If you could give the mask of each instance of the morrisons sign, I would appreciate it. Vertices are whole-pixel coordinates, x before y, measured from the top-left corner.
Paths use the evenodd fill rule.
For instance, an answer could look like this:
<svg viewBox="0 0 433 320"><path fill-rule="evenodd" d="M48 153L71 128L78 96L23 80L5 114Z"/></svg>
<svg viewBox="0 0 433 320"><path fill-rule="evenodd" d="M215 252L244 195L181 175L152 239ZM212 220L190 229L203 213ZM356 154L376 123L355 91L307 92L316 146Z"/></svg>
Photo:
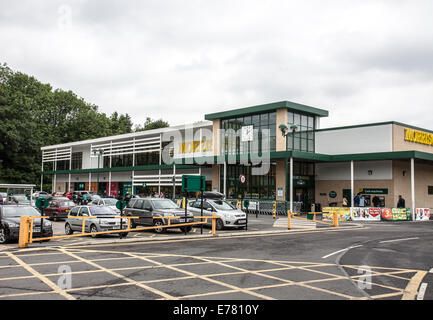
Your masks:
<svg viewBox="0 0 433 320"><path fill-rule="evenodd" d="M405 128L405 136L404 140L407 141L433 146L433 134L420 131L413 129Z"/></svg>

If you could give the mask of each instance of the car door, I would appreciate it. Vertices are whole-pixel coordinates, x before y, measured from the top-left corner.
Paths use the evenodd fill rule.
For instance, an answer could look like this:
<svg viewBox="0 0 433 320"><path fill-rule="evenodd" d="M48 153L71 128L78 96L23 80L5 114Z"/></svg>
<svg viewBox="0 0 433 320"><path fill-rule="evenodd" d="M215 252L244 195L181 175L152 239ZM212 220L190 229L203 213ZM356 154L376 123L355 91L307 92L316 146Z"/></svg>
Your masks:
<svg viewBox="0 0 433 320"><path fill-rule="evenodd" d="M82 207L79 212L78 216L85 217L91 216L90 215L90 213L88 207ZM90 228L91 221L88 221L91 219L85 219L85 232L89 232ZM82 230L82 226L83 222L81 221L84 219L77 219L78 221L80 230Z"/></svg>
<svg viewBox="0 0 433 320"><path fill-rule="evenodd" d="M142 209L143 205L143 200L139 199L138 200L134 202L131 208L128 208L129 215L139 217L138 219L134 219L134 222L137 224L144 224L144 213Z"/></svg>
<svg viewBox="0 0 433 320"><path fill-rule="evenodd" d="M80 219L73 218L78 216L78 214L80 207L75 207L73 208L72 208L68 216L67 223L72 227L70 228L74 231L78 230L78 223Z"/></svg>
<svg viewBox="0 0 433 320"><path fill-rule="evenodd" d="M143 200L143 209L141 210L142 212L143 217L142 220L144 225L153 225L153 207L150 200Z"/></svg>

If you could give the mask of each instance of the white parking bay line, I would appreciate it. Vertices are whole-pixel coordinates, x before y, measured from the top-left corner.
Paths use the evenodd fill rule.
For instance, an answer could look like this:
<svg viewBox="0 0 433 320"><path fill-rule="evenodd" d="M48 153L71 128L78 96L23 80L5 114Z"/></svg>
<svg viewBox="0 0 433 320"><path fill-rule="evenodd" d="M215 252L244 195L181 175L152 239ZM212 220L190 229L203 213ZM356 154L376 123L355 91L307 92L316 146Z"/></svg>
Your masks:
<svg viewBox="0 0 433 320"><path fill-rule="evenodd" d="M433 268L429 270L429 273L433 273Z"/></svg>
<svg viewBox="0 0 433 320"><path fill-rule="evenodd" d="M383 243L396 242L401 241L414 240L419 239L418 237L415 237L411 238L407 238L399 239L389 240L381 241L378 243Z"/></svg>
<svg viewBox="0 0 433 320"><path fill-rule="evenodd" d="M361 247L363 245L356 245L358 246L354 246L348 247L344 249L339 250L327 255L322 257L322 259L324 259L336 254L340 253L341 252L349 250L353 248Z"/></svg>
<svg viewBox="0 0 433 320"><path fill-rule="evenodd" d="M425 292L427 287L427 283L422 283L419 290L417 297L417 300L423 300L424 298Z"/></svg>

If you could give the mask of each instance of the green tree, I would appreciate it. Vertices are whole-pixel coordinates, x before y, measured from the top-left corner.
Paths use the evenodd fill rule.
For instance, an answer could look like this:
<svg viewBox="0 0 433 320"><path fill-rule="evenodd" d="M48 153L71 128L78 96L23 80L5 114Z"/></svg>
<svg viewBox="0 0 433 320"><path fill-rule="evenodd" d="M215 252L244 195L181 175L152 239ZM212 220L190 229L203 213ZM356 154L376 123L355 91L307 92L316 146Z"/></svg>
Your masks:
<svg viewBox="0 0 433 320"><path fill-rule="evenodd" d="M161 119L157 120L153 120L149 117L147 117L145 122L143 126L139 125L136 125L134 129L135 132L142 131L150 130L155 129L168 127L169 125L169 123Z"/></svg>

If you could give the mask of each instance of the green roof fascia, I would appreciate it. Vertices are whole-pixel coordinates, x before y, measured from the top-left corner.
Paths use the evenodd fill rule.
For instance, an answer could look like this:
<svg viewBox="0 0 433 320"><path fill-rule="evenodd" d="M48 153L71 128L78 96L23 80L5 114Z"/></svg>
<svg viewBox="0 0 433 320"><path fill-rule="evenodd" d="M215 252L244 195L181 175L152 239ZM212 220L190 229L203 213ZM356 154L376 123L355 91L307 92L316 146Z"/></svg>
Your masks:
<svg viewBox="0 0 433 320"><path fill-rule="evenodd" d="M42 175L55 174L67 174L72 173L70 174L91 173L113 172L134 171L159 170L172 169L174 165L163 164L165 165L157 165L135 166L125 167L103 168L96 168L76 170L61 170L53 171L55 170L45 171L40 172ZM199 165L186 165L180 164L182 165L176 165L177 168L182 169L186 169L197 168Z"/></svg>
<svg viewBox="0 0 433 320"><path fill-rule="evenodd" d="M296 103L288 101L282 101L278 102L260 105L242 108L226 111L208 114L205 115L205 119L208 120L227 118L230 118L242 115L249 114L254 114L264 112L271 111L284 108L294 111L298 111L305 114L323 117L327 117L330 113L326 110L317 108Z"/></svg>
<svg viewBox="0 0 433 320"><path fill-rule="evenodd" d="M355 125L337 127L318 129L314 130L317 132L328 131L336 130L349 129L365 127L388 125L392 124L410 128L430 133L433 133L433 131L428 129L418 127L399 122L395 121L389 121L385 122L382 122L365 124Z"/></svg>

